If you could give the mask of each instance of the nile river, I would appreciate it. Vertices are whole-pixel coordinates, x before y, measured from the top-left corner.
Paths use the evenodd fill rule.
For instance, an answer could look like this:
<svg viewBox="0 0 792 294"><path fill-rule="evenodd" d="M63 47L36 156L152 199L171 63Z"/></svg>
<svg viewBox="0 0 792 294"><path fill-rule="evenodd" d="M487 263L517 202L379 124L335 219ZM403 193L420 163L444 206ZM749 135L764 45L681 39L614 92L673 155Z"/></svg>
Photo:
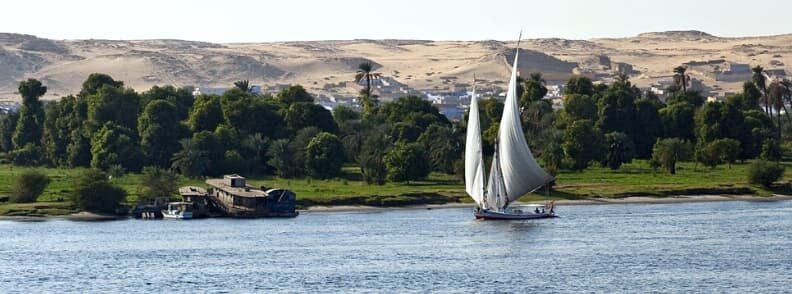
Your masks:
<svg viewBox="0 0 792 294"><path fill-rule="evenodd" d="M0 292L281 292L522 292L737 292L784 292L792 290L792 201L778 202L729 202L641 205L560 206L561 219L513 222L475 221L470 209L398 210L364 213L305 213L294 219L155 221L128 220L104 222L76 222L56 219L43 222L0 221Z"/></svg>

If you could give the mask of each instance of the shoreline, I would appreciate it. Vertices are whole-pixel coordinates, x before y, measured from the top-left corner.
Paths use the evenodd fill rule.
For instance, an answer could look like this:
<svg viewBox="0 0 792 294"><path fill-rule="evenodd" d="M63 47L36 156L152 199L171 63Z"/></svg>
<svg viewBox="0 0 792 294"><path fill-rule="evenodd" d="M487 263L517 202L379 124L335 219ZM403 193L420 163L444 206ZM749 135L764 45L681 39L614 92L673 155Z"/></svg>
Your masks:
<svg viewBox="0 0 792 294"><path fill-rule="evenodd" d="M733 201L760 202L792 201L792 195L785 195L775 194L771 196L739 195L692 195L659 197L633 196L618 198L610 198L560 199L555 201L556 205L563 206L594 205L633 204L672 204L691 203ZM376 206L356 205L314 206L298 210L301 213L365 213L399 210L410 210L419 209L426 210L460 208L473 208L475 203L447 203L443 204L427 204L400 206ZM64 215L22 216L0 216L0 221L12 221L35 222L53 219L60 219L74 221L108 221L129 219L128 216L109 215L86 212L79 212L74 214ZM515 202L516 205L541 204L545 201L532 201L530 202Z"/></svg>
<svg viewBox="0 0 792 294"><path fill-rule="evenodd" d="M673 204L730 201L762 202L785 201L792 200L792 195L782 195L776 194L771 196L737 195L694 195L659 197L635 196L616 198L591 198L570 200L568 199L555 200L556 205L561 206L596 205L631 204ZM395 207L386 207L355 205L323 206L313 206L300 210L300 213L352 212L360 212L360 213L409 209L426 209L473 208L475 203L447 203L445 204L436 204L414 205ZM531 202L515 202L515 205L541 204L545 201L533 201Z"/></svg>

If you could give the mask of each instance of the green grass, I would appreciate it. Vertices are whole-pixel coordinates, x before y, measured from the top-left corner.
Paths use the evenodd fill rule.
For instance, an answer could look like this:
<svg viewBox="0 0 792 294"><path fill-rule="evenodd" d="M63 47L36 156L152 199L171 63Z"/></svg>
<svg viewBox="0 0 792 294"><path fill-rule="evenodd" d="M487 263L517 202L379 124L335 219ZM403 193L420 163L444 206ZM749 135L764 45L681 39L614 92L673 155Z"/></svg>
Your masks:
<svg viewBox="0 0 792 294"><path fill-rule="evenodd" d="M593 167L580 172L564 172L559 175L556 188L560 195L576 197L621 197L633 195L661 196L685 194L746 194L745 191L750 190L757 195L769 195L772 191L747 183L747 169L751 163L739 163L731 166L721 165L713 169L688 162L678 164L677 175L672 175L663 170L654 170L650 168L648 162L635 160L633 163L624 165L620 170L612 170L605 168ZM792 178L792 168L789 164L785 164L786 170L785 177L778 183L788 183Z"/></svg>
<svg viewBox="0 0 792 294"><path fill-rule="evenodd" d="M549 199L577 199L595 197L622 197L634 195L663 197L668 195L697 194L743 194L770 195L773 191L748 184L746 178L748 163L734 165L730 168L725 164L712 169L700 165L694 169L694 163L681 163L675 176L661 170L652 170L646 161L636 161L615 171L605 168L593 167L581 172L563 171L557 178L557 183ZM299 204L303 206L318 205L364 205L397 206L422 203L471 202L465 195L463 184L457 176L433 173L426 180L404 183L388 183L382 186L368 185L363 182L358 167L346 166L342 178L327 180L305 179L283 179L269 176L248 178L249 185L284 188L294 191L298 196ZM67 201L72 191L74 180L83 169L37 168L51 177L52 181L36 204L0 204L0 215L22 214L26 211L32 214L64 214L74 212L73 206ZM127 203L137 202L140 174L130 174L111 181L128 191ZM11 183L15 177L27 168L0 165L0 197L11 193ZM787 172L775 192L787 192L792 175L792 167L786 163ZM189 179L182 177L179 185L205 186L203 179ZM542 200L546 198L540 190L538 194L525 195L521 201Z"/></svg>

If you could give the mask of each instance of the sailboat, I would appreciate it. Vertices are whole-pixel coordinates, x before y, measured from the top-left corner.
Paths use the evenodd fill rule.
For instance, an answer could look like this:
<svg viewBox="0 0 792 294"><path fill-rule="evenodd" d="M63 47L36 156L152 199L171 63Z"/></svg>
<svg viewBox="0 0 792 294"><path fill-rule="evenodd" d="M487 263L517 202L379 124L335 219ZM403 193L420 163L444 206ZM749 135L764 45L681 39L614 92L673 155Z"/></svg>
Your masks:
<svg viewBox="0 0 792 294"><path fill-rule="evenodd" d="M555 217L554 203L550 202L544 205L522 206L512 207L511 204L522 196L545 186L555 179L542 169L533 156L527 143L522 129L517 99L517 67L519 55L519 40L514 59L503 112L500 123L488 179L484 185L486 177L482 149L481 130L479 118L478 103L475 92L475 80L469 111L466 139L465 162L465 177L466 191L476 203L475 215L476 219L534 219Z"/></svg>

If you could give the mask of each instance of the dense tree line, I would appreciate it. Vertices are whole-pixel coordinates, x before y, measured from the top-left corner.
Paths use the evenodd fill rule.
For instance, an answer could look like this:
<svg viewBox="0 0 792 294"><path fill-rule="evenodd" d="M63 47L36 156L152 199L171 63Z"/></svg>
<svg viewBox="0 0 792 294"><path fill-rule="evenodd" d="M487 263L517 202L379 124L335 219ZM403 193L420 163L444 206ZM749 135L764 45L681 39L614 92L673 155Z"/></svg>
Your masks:
<svg viewBox="0 0 792 294"><path fill-rule="evenodd" d="M105 74L91 74L78 94L47 103L38 100L48 89L38 81L31 78L18 84L22 102L19 112L0 116L0 151L6 160L18 165L42 165L64 167L90 167L106 171L117 169L138 172L148 167L174 171L190 177L217 176L226 173L238 173L326 179L341 176L343 165L356 165L367 183L382 184L388 181L411 181L424 179L433 171L449 173L461 173L465 122L451 122L426 100L411 95L388 103L378 103L371 90L371 81L380 77L369 64L361 67L355 79L367 84L361 95L364 105L362 113L346 107L337 107L332 112L314 103L313 96L297 84L274 94L253 94L247 81L236 82L234 88L221 95L194 95L187 89L156 86L140 94ZM566 82L563 111L555 111L544 97L548 91L540 74L531 74L527 80L520 79L519 102L525 135L535 155L552 174L561 169L582 170L595 163L615 170L635 158L650 160L651 164L675 173L677 161L694 160L708 167L760 157L779 161L784 106L789 97L789 85L773 81L769 87L760 77L745 83L742 92L730 96L724 102L708 102L700 93L689 89L685 68L676 68L670 96L663 101L651 92L642 92L622 74L611 84L597 84L583 76L574 76ZM494 99L482 99L480 112L485 154L492 154L504 103ZM773 105L762 108L763 100ZM775 120L770 106L776 108Z"/></svg>
<svg viewBox="0 0 792 294"><path fill-rule="evenodd" d="M89 167L105 171L118 169L139 173L145 167L149 170L172 170L191 177L216 176L226 173L271 174L283 177L310 177L323 179L341 176L343 164L358 164L366 182L382 185L386 180L407 181L424 179L432 170L451 173L462 152L461 138L464 134L428 102L416 97L407 97L381 105L372 102L362 114L342 106L332 112L314 103L313 97L297 84L274 94L253 94L247 81L236 82L234 88L221 95L201 95L194 97L188 89L156 86L139 94L106 74L91 74L83 84L79 94L46 103L38 99L46 93L46 87L34 79L21 82L18 89L24 100L19 111L0 117L0 150L4 159L18 165L42 165L58 167ZM377 74L369 73L360 78L375 79Z"/></svg>

